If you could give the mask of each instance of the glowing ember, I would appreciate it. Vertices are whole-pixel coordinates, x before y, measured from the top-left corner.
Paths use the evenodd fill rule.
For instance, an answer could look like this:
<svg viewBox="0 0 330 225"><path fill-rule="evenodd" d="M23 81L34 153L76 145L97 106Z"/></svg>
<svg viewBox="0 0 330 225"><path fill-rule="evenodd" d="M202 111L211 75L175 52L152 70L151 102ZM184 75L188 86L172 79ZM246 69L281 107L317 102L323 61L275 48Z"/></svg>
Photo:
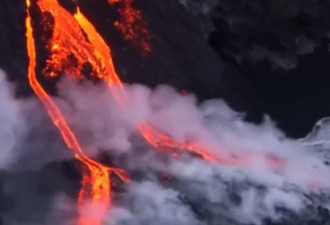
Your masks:
<svg viewBox="0 0 330 225"><path fill-rule="evenodd" d="M144 54L147 54L151 52L150 39L150 35L146 24L140 11L133 8L133 0L108 0L109 4L122 4L122 7L118 11L120 15L120 20L116 21L115 25L123 34L125 39L132 42L141 49Z"/></svg>

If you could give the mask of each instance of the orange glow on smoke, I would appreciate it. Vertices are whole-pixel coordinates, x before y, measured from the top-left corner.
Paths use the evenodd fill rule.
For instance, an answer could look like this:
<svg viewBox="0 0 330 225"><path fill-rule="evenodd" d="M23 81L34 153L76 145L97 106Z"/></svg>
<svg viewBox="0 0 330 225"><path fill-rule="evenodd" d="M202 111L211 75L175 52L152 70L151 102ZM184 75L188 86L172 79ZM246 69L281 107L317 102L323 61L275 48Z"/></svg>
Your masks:
<svg viewBox="0 0 330 225"><path fill-rule="evenodd" d="M64 73L79 79L84 78L84 67L89 66L92 70L91 75L105 82L113 92L116 100L122 105L126 102L125 89L115 69L110 48L88 19L83 15L78 7L74 16L60 6L57 0L36 0L42 13L50 13L54 20L54 24L44 20L41 25L52 28L52 36L46 47L51 55L43 72L48 78L56 77ZM73 132L63 116L60 110L38 81L35 70L36 66L36 50L32 23L29 9L31 4L30 0L26 0L27 10L26 27L27 47L29 59L28 78L33 90L43 104L54 124L58 129L68 148L74 152L76 158L84 165L82 185L79 196L80 216L79 225L102 225L107 211L111 206L111 183L110 176L112 172L126 182L130 181L124 170L106 167L90 158L85 154ZM252 162L247 158L240 159L224 156L219 157L211 154L209 150L195 143L181 143L155 129L149 125L145 124L137 128L143 137L154 147L175 157L180 157L180 152L187 151L196 154L205 160L228 165L244 166ZM121 4L119 11L121 18L115 25L123 34L124 38L136 44L146 53L151 51L149 39L149 34L140 12L133 8L133 0L107 0L111 4ZM275 159L269 162L275 167L282 166L280 162ZM84 206L90 201L89 207ZM120 90L119 94L113 90Z"/></svg>
<svg viewBox="0 0 330 225"><path fill-rule="evenodd" d="M198 155L205 160L217 162L223 162L220 158L213 156L209 154L203 149L195 144L191 143L192 144L186 143L180 143L171 138L171 137L160 132L148 125L144 125L139 127L139 130L145 139L153 146L158 149L167 149L172 152L176 157L177 155L177 151L180 150L184 150L192 152Z"/></svg>
<svg viewBox="0 0 330 225"><path fill-rule="evenodd" d="M88 171L83 173L83 178L82 187L79 196L79 202L83 210L85 204L90 198L90 212L96 212L89 216L84 213L81 216L79 224L82 225L102 225L105 216L108 209L111 205L111 200L110 196L111 192L110 177L112 172L118 175L122 179L127 182L130 180L124 171L119 169L106 167L86 156L83 151L77 139L57 106L41 85L37 79L35 70L36 64L36 54L35 43L33 35L33 30L30 13L27 9L26 27L27 47L29 59L28 77L30 85L45 107L51 119L60 132L68 148L72 150L75 154L75 157L83 163L88 169ZM56 1L43 1L41 5L43 10L51 9L49 10L55 18L58 15L55 9L59 6ZM26 0L26 4L29 10L30 5L30 0ZM59 21L64 21L62 17ZM66 19L65 24L69 21ZM71 14L63 14L67 16Z"/></svg>
<svg viewBox="0 0 330 225"><path fill-rule="evenodd" d="M150 39L150 35L146 24L140 11L133 7L133 0L108 0L108 4L121 4L121 8L117 9L120 15L120 19L115 22L115 26L120 30L126 40L130 41L142 50L143 54L147 54L151 52Z"/></svg>

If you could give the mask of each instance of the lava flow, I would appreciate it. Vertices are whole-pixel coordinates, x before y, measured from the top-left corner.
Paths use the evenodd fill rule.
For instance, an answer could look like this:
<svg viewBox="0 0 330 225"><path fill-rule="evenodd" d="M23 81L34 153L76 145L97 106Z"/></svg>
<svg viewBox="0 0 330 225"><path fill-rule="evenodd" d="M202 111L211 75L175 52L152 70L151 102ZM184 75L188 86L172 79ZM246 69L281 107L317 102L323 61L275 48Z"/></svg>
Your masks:
<svg viewBox="0 0 330 225"><path fill-rule="evenodd" d="M91 23L83 14L78 7L74 16L60 6L57 0L36 0L41 13L51 15L53 23L44 19L42 25L52 28L52 36L46 46L51 54L42 73L51 78L64 73L75 78L84 78L84 71L86 67L91 68L90 74L100 80L104 81L113 92L116 99L123 107L126 101L125 89L115 69L111 55L111 50L104 40ZM30 0L26 0L27 10L26 26L27 32L27 47L29 59L29 67L28 74L30 85L45 107L54 124L60 132L68 148L75 152L75 157L83 163L87 169L83 174L82 187L79 196L79 204L81 208L79 225L102 225L107 211L111 204L111 189L110 176L111 172L115 173L124 181L129 182L128 177L124 171L119 169L106 167L90 158L85 154L73 132L62 115L60 110L38 81L35 73L36 61L36 48L33 33L32 19L29 12L31 4ZM182 151L188 151L196 154L205 160L230 165L246 165L248 160L213 156L207 149L195 143L186 144L177 142L169 136L162 133L145 123L137 128L144 138L153 146L158 149L169 149L168 153L175 156ZM143 23L141 13L132 7L133 0L108 0L112 4L122 4L119 13L123 18L114 25L124 34L124 38L138 44L145 52L150 52L149 35L145 26L139 26ZM91 213L85 213L84 206L90 198Z"/></svg>
<svg viewBox="0 0 330 225"><path fill-rule="evenodd" d="M110 48L88 19L83 15L78 7L76 12L73 16L59 5L58 0L39 0L38 4L42 12L49 12L53 15L55 22L53 29L53 35L48 47L51 53L51 57L47 62L47 71L50 71L52 77L56 76L60 73L65 73L76 78L81 78L84 76L82 71L84 65L89 64L93 70L93 75L97 78L104 81L113 92L115 99L123 106L126 102L125 98L126 94L121 81L116 71L114 66ZM159 143L168 143L169 136L163 135L148 125L142 125L137 128L150 144L156 147L160 148L165 145L155 145L155 139ZM204 149L195 144L189 146L181 144L180 150L188 150L195 153L203 158L207 160L216 159L217 157L211 155ZM110 0L111 4L123 2L129 5L126 7L131 7L131 0ZM70 56L74 56L76 62L72 65L68 63ZM137 27L129 32L137 32ZM173 145L170 147L176 147L179 145ZM131 17L129 14L124 17ZM213 161L219 161L218 159Z"/></svg>
<svg viewBox="0 0 330 225"><path fill-rule="evenodd" d="M26 27L27 47L29 59L28 77L30 85L45 107L54 124L60 132L68 148L74 151L75 157L83 163L89 170L83 174L83 183L79 196L79 201L81 209L81 217L79 223L81 225L101 225L105 217L107 211L111 204L111 200L110 196L111 192L110 176L112 172L116 174L125 181L129 181L128 177L124 171L119 169L106 167L86 156L83 151L77 139L69 126L65 120L57 106L38 81L36 75L35 69L36 65L36 56L35 43L33 35L33 28L30 15L29 10L31 4L30 0L26 0L27 10ZM84 212L85 205L90 198L89 215ZM46 3L50 3L53 1L49 1ZM57 5L50 5L53 7Z"/></svg>

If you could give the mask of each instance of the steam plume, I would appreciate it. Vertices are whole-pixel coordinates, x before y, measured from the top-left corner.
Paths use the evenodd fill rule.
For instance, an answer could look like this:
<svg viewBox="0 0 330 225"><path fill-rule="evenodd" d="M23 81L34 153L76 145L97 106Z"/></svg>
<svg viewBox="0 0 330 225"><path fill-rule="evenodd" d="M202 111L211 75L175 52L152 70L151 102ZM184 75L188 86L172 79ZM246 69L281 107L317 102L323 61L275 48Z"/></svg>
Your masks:
<svg viewBox="0 0 330 225"><path fill-rule="evenodd" d="M128 224L140 225L153 224L233 224L246 223L263 224L267 219L276 220L304 218L314 217L309 208L328 204L327 200L320 198L328 192L329 186L329 170L322 155L314 143L316 139L292 140L287 138L267 116L263 124L257 125L244 122L244 114L232 111L222 100L211 100L199 104L193 95L183 96L170 87L160 86L153 91L141 85L126 85L129 102L123 107L118 106L111 93L105 85L82 82L65 78L58 85L58 95L55 99L90 156L97 157L101 155L111 157L108 163L123 167L131 174L133 182L115 190L114 199L114 206L108 215L107 224L111 225ZM60 142L55 132L42 142L42 131L53 128L47 125L45 113L34 99L13 99L13 86L6 82L2 73L1 88L1 101L5 107L15 113L8 113L4 110L0 111L2 121L7 122L6 129L12 130L10 138L5 137L2 165L18 165L22 160L22 156L28 157L40 143L38 154L32 156L40 161L38 169L50 162L70 158L62 142L56 145L52 143ZM136 131L136 126L147 122L180 141L192 141L200 143L208 147L212 153L221 156L227 154L236 157L246 157L252 159L252 163L237 165L224 165L214 162L207 162L196 156L188 153L176 158L160 153L145 142ZM65 224L70 224L74 221L76 204L72 201L69 193L56 194L44 204L52 205L44 216L45 221L51 220ZM19 210L10 209L6 216L6 224L19 224L15 219ZM279 159L284 167L274 167L269 164L269 157ZM41 137L31 140L26 138L36 129L41 129L36 134ZM36 166L26 163L24 170L36 169ZM22 146L27 143L24 155L17 146ZM26 132L20 133L13 132L18 128ZM13 171L13 167L5 167L8 172ZM51 156L47 151L58 152ZM6 130L1 128L1 132L7 134ZM46 125L40 127L41 120ZM43 224L34 222L32 218L31 224ZM322 139L327 137L323 131ZM71 215L66 217L62 214Z"/></svg>

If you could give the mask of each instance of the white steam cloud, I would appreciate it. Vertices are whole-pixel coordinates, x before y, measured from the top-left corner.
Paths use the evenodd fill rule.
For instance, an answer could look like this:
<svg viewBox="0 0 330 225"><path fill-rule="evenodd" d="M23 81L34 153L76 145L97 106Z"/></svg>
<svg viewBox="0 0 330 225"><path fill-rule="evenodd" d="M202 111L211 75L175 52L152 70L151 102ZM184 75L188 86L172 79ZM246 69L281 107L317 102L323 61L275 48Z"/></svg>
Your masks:
<svg viewBox="0 0 330 225"><path fill-rule="evenodd" d="M14 96L12 91L12 87L6 82L5 77L2 71L0 71L0 120L1 127L0 130L0 147L1 151L0 164L0 168L6 167L13 161L13 157L11 153L12 149L14 148L17 141L17 137L19 134L21 128L22 122L21 116L19 111L19 107L16 103L16 100L14 100Z"/></svg>
<svg viewBox="0 0 330 225"><path fill-rule="evenodd" d="M328 193L330 186L330 172L323 153L329 148L323 144L322 152L319 145L314 144L320 139L325 143L328 137L327 132L323 132L316 139L314 134L303 140L291 140L286 137L267 116L262 125L254 125L244 121L244 115L233 111L221 100L214 100L198 103L193 95L183 96L170 87L162 86L152 90L141 85L126 86L128 102L123 105L119 105L106 85L87 82L78 82L67 78L58 83L58 95L55 99L88 154L96 157L101 153L106 153L116 166L126 169L132 176L133 182L121 191L115 191L113 198L115 203L107 219L107 225L142 225L154 224L161 225L174 224L181 225L232 224L247 223L262 224L265 219L279 220L297 215L307 215L308 206L328 205L328 200L320 197ZM0 85L0 100L3 106L0 110L0 118L6 126L0 129L1 146L6 150L1 152L1 165L14 164L21 161L22 154L18 147L25 143L26 148L24 156L33 155L43 163L70 158L70 153L65 148L55 130L48 121L47 125L40 127L41 121L46 121L47 117L36 99L22 100L15 100L10 87L1 74ZM227 157L238 163L230 165L205 161L189 154L184 154L179 158L161 155L157 150L152 148L136 131L136 127L146 122L181 142L195 142L209 149L209 153L222 157ZM57 203L53 210L67 210L69 204L55 198ZM31 131L31 127L35 128L38 138L26 139ZM23 137L14 132L24 129ZM54 130L46 136L44 130ZM40 151L47 143L48 149ZM327 130L323 126L318 130ZM35 148L39 149L37 157ZM21 115L24 111L28 116Z"/></svg>
<svg viewBox="0 0 330 225"><path fill-rule="evenodd" d="M43 108L36 98L22 99L15 99L14 91L15 87L6 80L5 72L0 71L0 125L0 145L1 149L0 166L1 169L21 170L38 168L48 162L64 159L72 158L71 154L68 154L63 142L54 129Z"/></svg>
<svg viewBox="0 0 330 225"><path fill-rule="evenodd" d="M196 142L209 148L211 153L220 157L225 154L234 157L246 157L252 160L248 165L235 165L227 166L215 163L207 162L187 156L180 159L174 159L164 164L154 155L147 154L130 158L128 165L124 165L127 169L144 171L149 182L137 183L128 188L129 195L134 195L124 209L120 207L112 212L122 212L122 218L111 221L130 221L116 224L148 224L146 217L153 221L152 217L144 214L157 215L160 219L158 224L174 224L170 216L164 218L160 209L164 206L163 196L167 193L170 202L177 202L178 211L184 210L188 213L182 213L182 218L177 218L177 224L196 224L200 223L213 224L213 221L223 220L241 222L261 223L262 219L269 217L280 220L282 213L276 209L284 208L296 213L302 212L310 200L303 195L314 192L318 193L327 191L330 186L329 176L330 172L322 157L311 148L299 141L289 139L275 127L274 123L267 117L262 125L255 125L243 121L243 115L233 111L221 100L210 100L198 105L193 95L183 96L170 87L161 86L153 91L141 85L126 86L130 102L123 108L118 105L105 85L93 85L89 83L79 83L65 78L59 85L59 91L62 103L68 102L65 113L71 124L78 128L78 134L87 145L87 149L92 149L91 154L96 154L95 150L100 149L113 155L136 151L137 147L130 137L136 133L135 128L138 124L148 123L161 130L181 142L190 141ZM171 185L161 185L157 177L150 175L150 171L157 173L163 173L175 179ZM193 211L191 205L198 204L197 211L199 207L206 211L210 220L204 221L199 214ZM269 158L275 158L279 160L283 168L277 168L271 165ZM154 197L147 199L143 197L152 185L153 192L148 194ZM235 193L238 203L231 199L230 192ZM139 205L146 210L134 208L134 205ZM185 204L185 197L190 204ZM185 196L179 200L177 196ZM176 195L168 193L181 193Z"/></svg>

